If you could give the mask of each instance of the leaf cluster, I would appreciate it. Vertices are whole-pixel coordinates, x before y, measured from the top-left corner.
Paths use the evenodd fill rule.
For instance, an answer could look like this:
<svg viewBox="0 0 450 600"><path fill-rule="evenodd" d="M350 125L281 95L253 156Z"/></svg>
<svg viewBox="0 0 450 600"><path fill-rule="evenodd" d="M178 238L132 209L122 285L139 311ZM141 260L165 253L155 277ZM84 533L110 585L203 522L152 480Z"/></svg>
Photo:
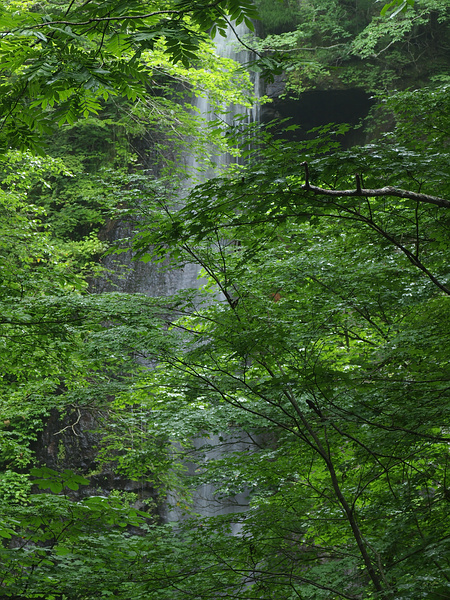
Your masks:
<svg viewBox="0 0 450 600"><path fill-rule="evenodd" d="M2 146L28 147L41 148L39 137L49 133L53 122L73 124L79 117L99 114L108 98L118 96L133 101L146 96L148 79L152 75L145 57L163 42L163 51L171 63L182 63L186 68L197 61L201 43L206 37L207 30L214 36L217 30L223 34L229 19L252 26L251 18L255 15L252 3L246 0L223 0L214 3L185 1L166 3L155 3L150 7L143 7L140 2L112 1L100 5L88 3L83 5L46 3L38 11L28 8L18 11L6 3L2 7L2 31L0 46L2 77L0 85Z"/></svg>

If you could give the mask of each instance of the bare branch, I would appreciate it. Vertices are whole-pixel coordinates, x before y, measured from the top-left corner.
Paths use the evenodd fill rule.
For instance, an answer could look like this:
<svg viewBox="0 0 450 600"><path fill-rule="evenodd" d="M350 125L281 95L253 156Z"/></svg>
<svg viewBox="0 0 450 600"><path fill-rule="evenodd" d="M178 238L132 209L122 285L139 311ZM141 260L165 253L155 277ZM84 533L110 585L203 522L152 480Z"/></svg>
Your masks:
<svg viewBox="0 0 450 600"><path fill-rule="evenodd" d="M382 188L372 189L361 187L359 177L357 177L357 185L356 189L339 190L323 188L309 184L307 166L306 162L301 164L305 167L306 176L305 183L301 188L307 191L310 191L318 195L323 195L333 197L359 197L363 196L376 197L380 197L391 196L409 199L419 202L431 204L444 208L450 208L450 201L439 197L421 193L417 193L409 190L405 190L391 186L386 186Z"/></svg>
<svg viewBox="0 0 450 600"><path fill-rule="evenodd" d="M71 428L75 436L79 437L74 428L79 422L81 418L81 413L80 409L77 409L78 413L78 417L77 419L73 424L69 425L54 433L54 435L58 435L62 433L68 429Z"/></svg>

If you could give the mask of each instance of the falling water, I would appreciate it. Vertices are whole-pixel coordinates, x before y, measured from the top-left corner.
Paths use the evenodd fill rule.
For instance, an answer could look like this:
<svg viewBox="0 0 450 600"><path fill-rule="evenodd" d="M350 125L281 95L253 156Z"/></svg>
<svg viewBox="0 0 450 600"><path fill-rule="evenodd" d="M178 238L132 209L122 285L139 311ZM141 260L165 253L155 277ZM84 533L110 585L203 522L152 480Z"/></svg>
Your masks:
<svg viewBox="0 0 450 600"><path fill-rule="evenodd" d="M130 293L141 293L151 296L169 296L183 289L199 287L201 283L198 265L188 264L177 270L162 270L156 265L132 260L131 252L120 254L119 259L105 258L105 265L113 271L109 281L99 281L95 291L102 292L114 290ZM198 487L193 496L192 508L195 512L205 516L234 513L244 510L249 506L244 493L225 499L216 499L214 485L205 484ZM253 444L249 436L242 432L236 432L232 438L229 432L223 441L219 442L219 436L194 440L194 446L201 452L202 446L207 445L208 449L202 454L201 464L187 463L186 468L191 475L202 469L211 460L218 458L224 451L243 452L251 451ZM239 45L239 39L250 31L243 23L235 28L229 28L226 37L216 36L216 51L219 56L233 59L244 64L250 61L251 55L249 50ZM225 108L224 126L232 124L237 115L242 120L253 121L257 119L257 107L249 110L239 105L233 105ZM201 166L195 156L186 156L185 159L190 177L185 186L186 193L194 183L213 175L213 171L200 173ZM198 97L193 100L193 109L207 120L217 119L208 98ZM176 506L176 498L169 497L166 506L165 520L178 521L183 518L182 512ZM116 240L130 237L131 232L129 224L119 223L114 230L112 237ZM223 154L216 157L216 163L219 168L225 166L234 160L229 154ZM123 268L120 276L114 273L117 269L117 263ZM237 524L234 528L236 533L238 529Z"/></svg>
<svg viewBox="0 0 450 600"><path fill-rule="evenodd" d="M213 435L194 440L194 446L202 457L199 462L186 464L188 474L194 476L198 471L202 471L210 461L220 458L224 452L251 452L254 448L254 441L245 433L237 430L232 436L230 432L223 436ZM242 493L226 498L216 496L216 487L212 484L202 484L196 488L192 500L192 508L194 512L205 517L237 513L247 509L248 504L247 494ZM239 44L239 40L250 32L243 23L235 28L228 28L226 37L219 36L215 41L217 55L229 58L246 65L252 58L250 50ZM232 105L226 108L224 120L224 125L232 125L238 115L240 121L252 122L257 119L257 105L250 110L240 105ZM213 112L208 98L199 97L194 100L195 109L208 120L216 117ZM183 511L177 507L176 497L168 497L166 516L167 521L178 521L183 518ZM221 154L215 160L219 168L230 164L234 159L228 154ZM200 180L213 173L204 173L199 177L195 157L191 157L191 167L193 179ZM194 269L191 273L195 279L191 281L191 287L198 285L198 272L193 264ZM240 525L236 523L231 526L233 534L239 533ZM181 277L179 290L184 287ZM258 80L254 84L257 95Z"/></svg>
<svg viewBox="0 0 450 600"><path fill-rule="evenodd" d="M169 296L180 290L199 287L199 266L190 263L177 270L164 270L157 265L132 260L132 253L128 252L104 258L104 263L111 273L110 277L96 282L94 287L96 292L120 291L128 293L141 293L151 296ZM193 110L207 121L222 119L224 123L224 136L227 125L231 125L238 115L241 121L252 122L259 119L258 104L249 109L241 105L232 105L224 108L224 114L216 115L207 97L198 97L192 99ZM252 59L251 51L239 44L239 40L250 32L245 23L228 29L226 38L217 34L215 41L216 51L219 56L232 59L245 65ZM193 184L218 174L212 170L204 172L204 167L194 154L186 154L183 159L189 176L184 185L185 195ZM132 234L132 225L120 221L108 235L110 241L129 239ZM235 159L226 152L215 157L215 162L218 168L228 165ZM254 94L258 95L259 84L257 79L254 83Z"/></svg>

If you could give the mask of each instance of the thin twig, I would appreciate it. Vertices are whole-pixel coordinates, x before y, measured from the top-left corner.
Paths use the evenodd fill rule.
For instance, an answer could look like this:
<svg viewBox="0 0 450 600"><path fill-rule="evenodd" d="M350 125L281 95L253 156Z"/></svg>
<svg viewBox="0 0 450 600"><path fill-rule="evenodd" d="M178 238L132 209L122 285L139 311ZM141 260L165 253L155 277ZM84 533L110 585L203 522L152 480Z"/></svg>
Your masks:
<svg viewBox="0 0 450 600"><path fill-rule="evenodd" d="M59 431L54 433L54 435L57 435L62 433L69 428L71 428L75 436L80 437L79 434L77 434L74 428L79 422L81 418L81 413L80 409L77 409L78 413L78 417L76 421L74 423L63 428Z"/></svg>

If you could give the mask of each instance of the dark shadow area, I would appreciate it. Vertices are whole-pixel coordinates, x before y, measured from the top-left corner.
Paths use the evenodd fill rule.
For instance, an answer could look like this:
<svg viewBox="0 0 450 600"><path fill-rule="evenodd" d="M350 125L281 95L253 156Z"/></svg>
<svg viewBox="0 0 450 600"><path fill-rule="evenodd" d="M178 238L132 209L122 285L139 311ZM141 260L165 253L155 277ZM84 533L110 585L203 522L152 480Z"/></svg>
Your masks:
<svg viewBox="0 0 450 600"><path fill-rule="evenodd" d="M292 141L299 141L314 138L314 133L308 133L311 129L331 123L347 123L356 126L368 115L370 109L375 103L368 93L359 89L352 89L348 90L317 90L302 93L298 99L290 99L274 98L273 102L262 107L261 119L264 124L276 119L290 119L285 125L299 125L298 129L294 131L283 133L283 137L286 137ZM344 137L343 146L348 147L366 142L364 128L362 127L354 131L350 131Z"/></svg>

